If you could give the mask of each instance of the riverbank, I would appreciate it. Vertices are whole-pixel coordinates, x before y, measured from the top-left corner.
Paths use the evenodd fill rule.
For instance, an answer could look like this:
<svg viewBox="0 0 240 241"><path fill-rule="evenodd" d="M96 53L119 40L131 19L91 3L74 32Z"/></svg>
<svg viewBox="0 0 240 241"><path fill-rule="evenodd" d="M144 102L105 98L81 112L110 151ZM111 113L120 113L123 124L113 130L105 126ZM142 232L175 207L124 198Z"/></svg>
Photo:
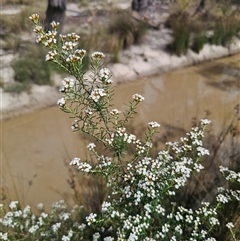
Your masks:
<svg viewBox="0 0 240 241"><path fill-rule="evenodd" d="M135 81L141 78L159 74L176 69L198 64L208 61L229 56L240 53L240 38L235 37L230 45L226 47L206 44L198 54L189 49L185 55L179 56L171 54L166 50L168 45L172 40L172 30L161 27L163 28L156 30L150 29L144 39L143 43L139 45L134 45L123 51L119 57L119 63L108 65L112 72L114 84L118 84L130 81ZM61 96L58 90L61 85L62 78L59 74L55 74L52 76L53 82L53 86L43 86L33 85L33 86L29 93L13 94L3 92L3 88L0 88L0 102L1 108L0 119L5 120L43 108L55 105L57 101ZM69 18L80 10L76 11L76 4L69 4L68 11ZM167 12L163 12L161 18L164 14L166 15L162 21L167 17ZM123 8L129 8L128 4L120 7ZM70 9L75 9L74 12Z"/></svg>

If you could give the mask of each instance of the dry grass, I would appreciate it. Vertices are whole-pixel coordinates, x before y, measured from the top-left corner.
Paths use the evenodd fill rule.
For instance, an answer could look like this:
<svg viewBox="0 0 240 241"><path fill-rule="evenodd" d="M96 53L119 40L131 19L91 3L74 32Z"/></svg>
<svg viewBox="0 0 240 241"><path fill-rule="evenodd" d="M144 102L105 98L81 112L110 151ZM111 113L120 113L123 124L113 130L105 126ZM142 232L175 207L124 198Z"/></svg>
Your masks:
<svg viewBox="0 0 240 241"><path fill-rule="evenodd" d="M231 42L234 36L237 36L240 30L240 22L239 18L240 14L239 9L233 9L231 4L232 0L220 1L206 1L205 11L195 12L200 1L176 0L171 6L171 13L169 17L166 22L166 26L173 30L173 42L169 46L169 50L177 55L181 55L186 53L189 48L191 48L198 53L203 47L205 43L209 43L213 44L226 46ZM206 33L209 30L213 30L214 34L211 38L207 38Z"/></svg>
<svg viewBox="0 0 240 241"><path fill-rule="evenodd" d="M39 2L40 1L34 0L2 0L1 2L2 6L9 5L23 5L21 4L28 5L32 5Z"/></svg>
<svg viewBox="0 0 240 241"><path fill-rule="evenodd" d="M143 22L134 20L129 12L125 10L111 9L110 12L106 11L101 12L89 12L88 20L84 22L85 28L73 24L70 28L69 25L64 28L64 32L77 32L81 37L79 41L79 48L86 49L88 53L95 51L101 51L109 55L107 61L112 62L119 62L119 54L122 50L127 48L133 44L140 44L142 41L147 31L147 25Z"/></svg>
<svg viewBox="0 0 240 241"><path fill-rule="evenodd" d="M175 0L177 1L173 1L170 5L170 14L178 13L182 13L186 12L190 13L193 12L196 7L196 6L199 1L195 0L190 0L192 1L186 0Z"/></svg>

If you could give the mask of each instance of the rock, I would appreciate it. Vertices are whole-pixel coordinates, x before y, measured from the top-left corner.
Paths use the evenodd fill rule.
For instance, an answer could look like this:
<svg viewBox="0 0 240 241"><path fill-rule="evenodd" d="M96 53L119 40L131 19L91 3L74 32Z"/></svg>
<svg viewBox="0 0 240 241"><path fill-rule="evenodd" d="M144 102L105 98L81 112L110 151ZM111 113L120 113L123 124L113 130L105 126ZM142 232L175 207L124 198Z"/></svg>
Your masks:
<svg viewBox="0 0 240 241"><path fill-rule="evenodd" d="M1 65L2 67L6 67L10 66L12 61L17 57L17 55L11 54L7 54L3 52L1 56L0 57Z"/></svg>
<svg viewBox="0 0 240 241"><path fill-rule="evenodd" d="M210 54L211 52L210 56L211 54L212 59L220 58L221 57L228 56L229 54L228 48L222 46L212 45L211 44ZM206 56L209 56L209 52L207 53L206 51ZM203 50L204 52L204 49Z"/></svg>
<svg viewBox="0 0 240 241"><path fill-rule="evenodd" d="M118 63L111 66L110 67L111 71L113 75L113 80L117 82L124 81L122 82L129 80L135 79L137 78L137 74L136 73L130 66L122 64L123 63Z"/></svg>
<svg viewBox="0 0 240 241"><path fill-rule="evenodd" d="M12 94L4 92L0 87L0 94L2 99L1 108L1 115L0 119L5 119L24 114L28 113L40 108L48 107L54 105L56 105L58 99L62 97L60 92L56 91L55 87L49 86L41 86L33 85L32 89L30 94L25 92L24 92L20 94Z"/></svg>
<svg viewBox="0 0 240 241"><path fill-rule="evenodd" d="M58 89L61 85L62 87L62 80L65 78L60 74L55 72L54 74L53 72L51 79L53 80L54 86L56 86Z"/></svg>
<svg viewBox="0 0 240 241"><path fill-rule="evenodd" d="M184 67L189 65L193 62L191 60L187 58L188 57L184 55L180 56L173 55L170 57L171 69L174 69Z"/></svg>
<svg viewBox="0 0 240 241"><path fill-rule="evenodd" d="M7 84L14 83L14 72L13 68L9 67L5 67L7 68L2 68L1 71L1 80L3 84Z"/></svg>
<svg viewBox="0 0 240 241"><path fill-rule="evenodd" d="M116 7L120 9L125 10L129 9L131 5L130 6L130 2L126 2L122 3L118 3L117 2Z"/></svg>
<svg viewBox="0 0 240 241"><path fill-rule="evenodd" d="M81 10L78 6L78 4L74 3L68 3L67 6L66 17L76 17L80 15Z"/></svg>
<svg viewBox="0 0 240 241"><path fill-rule="evenodd" d="M229 54L232 54L230 55L238 53L240 50L240 39L236 37L234 37L231 44L230 43L229 50Z"/></svg>
<svg viewBox="0 0 240 241"><path fill-rule="evenodd" d="M19 7L15 5L14 7L10 8L9 7L4 9L5 8L1 8L0 14L1 16L6 15L14 15L20 13L22 10L20 5Z"/></svg>
<svg viewBox="0 0 240 241"><path fill-rule="evenodd" d="M154 58L154 59L159 57L160 55L159 51L153 50L153 49L146 45L144 47L143 45L144 53L144 57L145 55L146 59L153 58Z"/></svg>
<svg viewBox="0 0 240 241"><path fill-rule="evenodd" d="M133 45L131 46L130 46L128 51L130 51L128 52L132 54L130 55L143 55L144 52L143 47L142 45Z"/></svg>
<svg viewBox="0 0 240 241"><path fill-rule="evenodd" d="M157 70L153 68L153 65L148 62L144 61L144 59L140 57L136 56L136 58L129 61L129 65L134 71L137 75L146 75L155 74L153 73Z"/></svg>
<svg viewBox="0 0 240 241"><path fill-rule="evenodd" d="M156 68L158 69L158 73L167 71L171 69L171 56L166 52L162 50L158 50L158 55L152 59L149 60L152 65Z"/></svg>
<svg viewBox="0 0 240 241"><path fill-rule="evenodd" d="M9 83L15 82L14 81L14 71L12 67L11 66L12 61L16 58L17 55L11 54L5 54L3 50L0 58L1 64L1 80L4 84Z"/></svg>
<svg viewBox="0 0 240 241"><path fill-rule="evenodd" d="M194 51L190 49L188 50L186 55L189 60L194 64L197 64L203 62L205 59L205 54L204 56L203 51L201 51L198 53L194 52Z"/></svg>

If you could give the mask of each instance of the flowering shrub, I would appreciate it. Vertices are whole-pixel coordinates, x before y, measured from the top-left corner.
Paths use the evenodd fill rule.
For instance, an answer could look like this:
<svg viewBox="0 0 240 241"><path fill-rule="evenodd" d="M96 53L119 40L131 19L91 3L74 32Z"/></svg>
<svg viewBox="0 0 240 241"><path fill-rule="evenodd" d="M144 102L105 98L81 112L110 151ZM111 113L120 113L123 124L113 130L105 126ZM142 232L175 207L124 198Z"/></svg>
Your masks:
<svg viewBox="0 0 240 241"><path fill-rule="evenodd" d="M100 212L87 214L83 220L79 221L83 209L77 206L73 208L71 212L66 212L66 206L63 201L53 204L52 211L48 214L42 212L37 216L32 214L29 206L21 210L16 201L11 202L8 211L1 207L2 213L0 237L4 240L100 240L108 241L133 240L155 241L159 240L174 241L180 240L193 241L214 241L214 230L219 225L218 210L232 199L240 201L240 174L232 171L225 167L220 167L220 171L224 174L227 180L235 182L238 188L232 189L219 188L214 203L209 203L203 200L197 208L189 208L179 205L176 195L187 183L193 172L200 172L204 168L201 164L202 157L209 154L208 150L203 147L204 130L211 121L203 118L197 127L192 128L190 132L178 142L168 142L165 149L157 153L155 157L150 156L150 151L153 146L153 136L160 126L157 122L149 122L144 140L139 140L137 136L127 131L128 120L133 117L136 112L137 106L145 99L139 94L134 94L123 112L113 107L112 100L114 93L110 70L103 66L104 53L96 52L92 53L90 79L87 79L82 70L82 60L86 52L78 47L77 41L80 37L74 33L57 37L57 31L58 23L52 22L53 31L45 32L39 24L39 16L35 14L29 18L36 24L34 30L37 34L37 42L45 45L50 50L45 59L59 65L67 71L71 77L63 79L61 90L63 97L57 102L61 109L75 119L71 127L75 131L80 131L89 135L94 139L96 143L90 143L86 146L96 160L95 164L91 164L90 160L83 161L78 157L73 158L70 163L83 173L90 175L98 175L105 179L109 192ZM233 240L237 240L234 230L234 225L230 219L225 229L230 231ZM108 155L103 155L102 148L108 150Z"/></svg>

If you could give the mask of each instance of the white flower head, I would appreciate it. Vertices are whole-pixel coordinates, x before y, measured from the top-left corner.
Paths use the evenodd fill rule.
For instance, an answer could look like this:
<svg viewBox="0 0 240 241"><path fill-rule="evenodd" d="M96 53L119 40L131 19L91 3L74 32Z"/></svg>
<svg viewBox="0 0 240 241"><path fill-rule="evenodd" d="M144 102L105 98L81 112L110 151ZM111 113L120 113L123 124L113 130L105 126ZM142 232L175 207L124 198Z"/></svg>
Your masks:
<svg viewBox="0 0 240 241"><path fill-rule="evenodd" d="M70 33L72 34L67 34L67 36L70 40L74 41L78 41L80 38L80 36L75 33Z"/></svg>
<svg viewBox="0 0 240 241"><path fill-rule="evenodd" d="M200 146L198 148L197 146L198 156L210 155L209 150L207 150L207 149Z"/></svg>
<svg viewBox="0 0 240 241"><path fill-rule="evenodd" d="M59 89L59 92L64 93L68 90L63 86L62 85Z"/></svg>
<svg viewBox="0 0 240 241"><path fill-rule="evenodd" d="M93 101L98 102L98 101L101 97L106 96L106 94L104 90L105 89L98 88L96 89L94 89L91 93L90 97Z"/></svg>
<svg viewBox="0 0 240 241"><path fill-rule="evenodd" d="M31 233L35 233L39 228L39 226L37 225L33 225L28 231Z"/></svg>
<svg viewBox="0 0 240 241"><path fill-rule="evenodd" d="M49 38L45 43L44 41L44 45L47 47L50 47L56 44L57 42L58 41L54 38Z"/></svg>
<svg viewBox="0 0 240 241"><path fill-rule="evenodd" d="M89 143L87 147L89 151L91 151L97 146L93 143Z"/></svg>
<svg viewBox="0 0 240 241"><path fill-rule="evenodd" d="M57 51L55 50L51 51L50 50L46 56L45 61L50 61L55 59L57 55Z"/></svg>
<svg viewBox="0 0 240 241"><path fill-rule="evenodd" d="M78 226L78 229L82 231L86 228L86 224L82 223L82 224Z"/></svg>
<svg viewBox="0 0 240 241"><path fill-rule="evenodd" d="M111 84L113 81L109 78L111 77L111 73L109 69L107 68L102 68L99 72L99 76L101 80L102 81L108 84Z"/></svg>
<svg viewBox="0 0 240 241"><path fill-rule="evenodd" d="M70 62L75 63L79 61L80 59L80 57L73 54L70 54L66 59L67 62Z"/></svg>
<svg viewBox="0 0 240 241"><path fill-rule="evenodd" d="M88 225L90 225L95 222L96 222L96 220L97 214L93 213L90 213L90 215L86 217L86 222L87 220Z"/></svg>
<svg viewBox="0 0 240 241"><path fill-rule="evenodd" d="M160 126L160 124L156 122L149 122L148 124L151 128L156 129L154 128L159 128Z"/></svg>
<svg viewBox="0 0 240 241"><path fill-rule="evenodd" d="M232 222L228 222L226 225L227 228L230 229L234 228L234 224Z"/></svg>
<svg viewBox="0 0 240 241"><path fill-rule="evenodd" d="M134 101L139 102L143 101L144 99L144 97L139 94L134 94L132 97Z"/></svg>
<svg viewBox="0 0 240 241"><path fill-rule="evenodd" d="M229 200L228 197L227 197L220 193L220 194L217 195L216 200L221 203L228 203Z"/></svg>
<svg viewBox="0 0 240 241"><path fill-rule="evenodd" d="M99 75L101 79L104 78L105 78L105 79L110 77L111 75L111 73L109 69L107 68L103 68L99 71Z"/></svg>
<svg viewBox="0 0 240 241"><path fill-rule="evenodd" d="M93 236L93 241L95 241L99 240L100 236L101 235L97 232L98 233L94 233Z"/></svg>
<svg viewBox="0 0 240 241"><path fill-rule="evenodd" d="M101 60L102 59L106 56L101 52L95 52L92 54L92 58Z"/></svg>
<svg viewBox="0 0 240 241"><path fill-rule="evenodd" d="M103 240L106 241L114 241L114 238L110 236L105 237Z"/></svg>
<svg viewBox="0 0 240 241"><path fill-rule="evenodd" d="M93 109L92 109L89 107L88 106L85 110L85 113L89 115L92 115L93 113Z"/></svg>
<svg viewBox="0 0 240 241"><path fill-rule="evenodd" d="M39 203L37 206L38 209L41 210L43 209L44 205L43 203Z"/></svg>
<svg viewBox="0 0 240 241"><path fill-rule="evenodd" d="M52 227L53 232L55 232L56 233L61 226L61 225L60 221L59 223L53 224Z"/></svg>
<svg viewBox="0 0 240 241"><path fill-rule="evenodd" d="M211 121L207 119L201 119L201 124L203 125L207 125L211 123Z"/></svg>
<svg viewBox="0 0 240 241"><path fill-rule="evenodd" d="M218 219L214 217L211 217L209 220L209 222L212 223L210 224L215 226L216 225L220 225L220 223Z"/></svg>
<svg viewBox="0 0 240 241"><path fill-rule="evenodd" d="M75 54L81 57L82 59L86 54L86 50L82 49L79 50L78 48L76 51L75 49Z"/></svg>
<svg viewBox="0 0 240 241"><path fill-rule="evenodd" d="M85 162L84 163L80 163L78 166L78 169L86 173L89 173L91 171L92 167L89 163Z"/></svg>
<svg viewBox="0 0 240 241"><path fill-rule="evenodd" d="M70 42L65 42L63 46L62 47L63 50L66 51L72 51L77 45L77 43L75 42L68 41Z"/></svg>
<svg viewBox="0 0 240 241"><path fill-rule="evenodd" d="M18 201L11 201L10 205L9 203L9 207L12 211L12 209L16 209L18 204Z"/></svg>
<svg viewBox="0 0 240 241"><path fill-rule="evenodd" d="M0 232L0 236L1 240L7 240L5 241L9 240L8 237L8 233L7 232L5 233Z"/></svg>
<svg viewBox="0 0 240 241"><path fill-rule="evenodd" d="M122 112L117 109L113 109L110 113L111 115L116 116Z"/></svg>
<svg viewBox="0 0 240 241"><path fill-rule="evenodd" d="M73 158L69 165L75 165L79 166L80 164L80 158L76 157L74 158Z"/></svg>
<svg viewBox="0 0 240 241"><path fill-rule="evenodd" d="M36 14L33 14L28 18L35 23L37 23L39 19L39 15L35 13Z"/></svg>
<svg viewBox="0 0 240 241"><path fill-rule="evenodd" d="M111 203L106 201L105 200L102 204L102 212L106 212L109 208L110 206L111 208Z"/></svg>
<svg viewBox="0 0 240 241"><path fill-rule="evenodd" d="M104 81L106 84L110 84L113 83L112 79L109 78L109 79L104 80Z"/></svg>
<svg viewBox="0 0 240 241"><path fill-rule="evenodd" d="M53 21L52 23L51 21L51 25L53 29L57 29L60 24L61 23L57 22Z"/></svg>
<svg viewBox="0 0 240 241"><path fill-rule="evenodd" d="M73 78L68 77L64 78L64 80L62 82L64 88L68 89L69 88L73 88L75 84L75 80Z"/></svg>
<svg viewBox="0 0 240 241"><path fill-rule="evenodd" d="M42 212L40 216L45 219L46 218L48 217L48 214L43 212Z"/></svg>
<svg viewBox="0 0 240 241"><path fill-rule="evenodd" d="M41 25L40 27L39 25L35 27L33 31L38 34L43 33L43 29Z"/></svg>
<svg viewBox="0 0 240 241"><path fill-rule="evenodd" d="M62 98L58 100L57 104L61 106L62 107L66 104L66 100L62 97Z"/></svg>
<svg viewBox="0 0 240 241"><path fill-rule="evenodd" d="M57 31L55 30L51 31L48 31L46 34L47 38L49 39L53 39L55 44L57 42L56 38L57 34Z"/></svg>
<svg viewBox="0 0 240 241"><path fill-rule="evenodd" d="M145 145L150 148L152 148L153 144L152 142L146 142Z"/></svg>
<svg viewBox="0 0 240 241"><path fill-rule="evenodd" d="M126 130L126 128L124 127L120 127L117 129L117 133L119 136L123 136Z"/></svg>
<svg viewBox="0 0 240 241"><path fill-rule="evenodd" d="M79 125L77 120L75 120L75 122L71 125L71 129L74 130L78 130L79 129Z"/></svg>
<svg viewBox="0 0 240 241"><path fill-rule="evenodd" d="M64 42L66 40L67 36L67 35L60 34L59 36L62 41Z"/></svg>

